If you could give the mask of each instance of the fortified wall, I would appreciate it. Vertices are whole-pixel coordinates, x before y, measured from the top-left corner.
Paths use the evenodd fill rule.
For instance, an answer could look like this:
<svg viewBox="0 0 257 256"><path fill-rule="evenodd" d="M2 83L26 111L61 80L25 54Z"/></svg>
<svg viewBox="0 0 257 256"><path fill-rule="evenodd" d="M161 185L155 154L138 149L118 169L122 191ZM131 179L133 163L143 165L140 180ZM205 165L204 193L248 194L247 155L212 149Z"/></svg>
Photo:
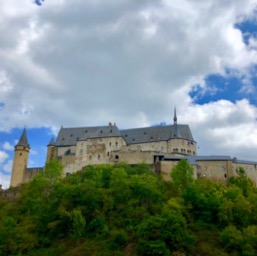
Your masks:
<svg viewBox="0 0 257 256"><path fill-rule="evenodd" d="M173 125L159 125L147 127L121 130L115 124L109 123L107 126L63 128L62 126L55 141L53 137L47 147L46 163L54 158L59 160L64 167L63 174L65 176L84 169L86 165L113 164L120 162L125 162L132 165L143 163L149 164L155 172L163 176L164 179L170 179L170 173L172 168L183 158L187 159L194 168L195 178L206 177L224 183L231 177L236 175L236 168L243 167L246 171L247 175L257 184L257 162L237 160L228 156L197 156L197 143L194 139L188 124L177 124L176 110L174 110ZM27 167L30 148L27 137L26 129L25 128L15 149L10 187L17 187L22 184L30 181L37 174L44 171L44 167L34 168Z"/></svg>

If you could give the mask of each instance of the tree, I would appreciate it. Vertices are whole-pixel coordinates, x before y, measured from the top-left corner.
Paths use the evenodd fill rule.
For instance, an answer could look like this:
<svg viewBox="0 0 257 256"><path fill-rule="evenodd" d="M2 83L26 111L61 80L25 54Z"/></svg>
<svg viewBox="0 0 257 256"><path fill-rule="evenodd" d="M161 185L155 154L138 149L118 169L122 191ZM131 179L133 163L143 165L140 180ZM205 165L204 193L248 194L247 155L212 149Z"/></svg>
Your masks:
<svg viewBox="0 0 257 256"><path fill-rule="evenodd" d="M243 167L240 167L236 169L237 177L234 177L230 178L229 183L231 185L235 185L241 189L243 193L243 194L246 198L249 194L249 193L253 188L253 184L251 180L247 177L246 172Z"/></svg>
<svg viewBox="0 0 257 256"><path fill-rule="evenodd" d="M190 186L194 183L194 179L193 176L194 172L193 168L188 162L186 159L183 159L179 161L179 163L175 166L173 168L171 174L172 182L176 188L179 194L183 192L186 188Z"/></svg>
<svg viewBox="0 0 257 256"><path fill-rule="evenodd" d="M47 179L50 183L51 186L53 186L55 182L61 178L62 174L63 167L61 163L57 160L56 159L52 159L51 161L46 164L45 169L43 173L43 177Z"/></svg>
<svg viewBox="0 0 257 256"><path fill-rule="evenodd" d="M83 237L83 236L85 232L86 221L83 216L80 209L75 209L71 211L72 227L72 233L73 237L78 239L79 238Z"/></svg>
<svg viewBox="0 0 257 256"><path fill-rule="evenodd" d="M164 211L162 214L151 217L142 222L138 229L138 249L139 255L171 255L170 252L178 251L187 251L193 242L193 238L188 233L186 227L186 221L182 215L178 212L172 211Z"/></svg>

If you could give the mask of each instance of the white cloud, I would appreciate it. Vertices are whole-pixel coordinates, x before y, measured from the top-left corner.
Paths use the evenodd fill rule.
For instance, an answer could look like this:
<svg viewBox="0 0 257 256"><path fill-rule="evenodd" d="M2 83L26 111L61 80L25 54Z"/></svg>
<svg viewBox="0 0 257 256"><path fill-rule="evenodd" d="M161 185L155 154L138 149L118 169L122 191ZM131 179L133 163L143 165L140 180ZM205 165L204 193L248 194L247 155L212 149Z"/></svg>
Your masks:
<svg viewBox="0 0 257 256"><path fill-rule="evenodd" d="M10 182L10 175L4 175L0 173L0 184L1 184L3 189L5 189L9 188Z"/></svg>
<svg viewBox="0 0 257 256"><path fill-rule="evenodd" d="M7 153L3 151L0 151L0 165L2 163L9 157Z"/></svg>
<svg viewBox="0 0 257 256"><path fill-rule="evenodd" d="M197 140L199 148L199 154L227 155L236 156L248 160L256 160L257 137L256 118L257 109L246 100L237 101L235 104L225 100L221 100L216 102L212 102L201 106L197 104L182 110L187 114L182 117L182 122L187 120L191 125L194 137Z"/></svg>
<svg viewBox="0 0 257 256"><path fill-rule="evenodd" d="M6 140L3 144L3 149L9 151L13 151L14 150L14 146L12 145L7 141Z"/></svg>
<svg viewBox="0 0 257 256"><path fill-rule="evenodd" d="M60 126L102 125L115 121L120 128L143 126L172 120L173 107L177 105L179 120L192 125L194 136L199 141L201 152L230 152L244 156L246 147L252 153L257 147L253 141L256 135L257 126L256 119L256 108L245 99L235 103L222 100L203 105L195 105L189 94L195 84L202 85L203 93L213 93L222 89L215 86L206 87L203 78L210 74L227 75L225 71L228 67L234 71L233 75L246 78L242 93L256 92L254 86L249 81L253 66L257 64L257 54L256 41L253 37L247 46L244 42L242 32L234 25L255 15L256 0L198 1L175 0L171 1L165 0L158 2L151 0L95 1L69 0L63 1L58 0L46 1L40 8L28 0L21 3L14 0L0 2L0 34L5 35L0 42L0 103L5 103L0 112L1 130L5 131L15 127L51 127L56 132Z"/></svg>
<svg viewBox="0 0 257 256"><path fill-rule="evenodd" d="M11 173L12 170L13 160L8 160L3 166L3 170L7 173Z"/></svg>
<svg viewBox="0 0 257 256"><path fill-rule="evenodd" d="M30 154L33 155L37 155L38 153L36 150L32 149L30 149Z"/></svg>

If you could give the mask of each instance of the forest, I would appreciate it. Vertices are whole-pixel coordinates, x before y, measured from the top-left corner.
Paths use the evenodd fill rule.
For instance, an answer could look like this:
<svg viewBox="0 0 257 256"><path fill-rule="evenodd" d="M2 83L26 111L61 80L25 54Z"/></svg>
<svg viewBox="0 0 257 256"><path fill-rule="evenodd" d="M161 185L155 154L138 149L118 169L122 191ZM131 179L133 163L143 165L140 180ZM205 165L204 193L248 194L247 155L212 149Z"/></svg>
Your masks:
<svg viewBox="0 0 257 256"><path fill-rule="evenodd" d="M12 202L0 198L0 256L54 256L58 255L69 256L98 255L105 256L136 255L209 256L225 256L229 255L238 256L246 256L257 255L257 190L242 168L237 169L237 177L230 178L226 186L206 178L193 179L193 169L186 160L182 160L172 169L172 181L166 181L152 172L148 165L142 164L131 166L124 163L109 165L87 166L85 170L62 178L62 166L57 160L53 160L46 165L45 171L38 175L29 183L23 185L18 199Z"/></svg>

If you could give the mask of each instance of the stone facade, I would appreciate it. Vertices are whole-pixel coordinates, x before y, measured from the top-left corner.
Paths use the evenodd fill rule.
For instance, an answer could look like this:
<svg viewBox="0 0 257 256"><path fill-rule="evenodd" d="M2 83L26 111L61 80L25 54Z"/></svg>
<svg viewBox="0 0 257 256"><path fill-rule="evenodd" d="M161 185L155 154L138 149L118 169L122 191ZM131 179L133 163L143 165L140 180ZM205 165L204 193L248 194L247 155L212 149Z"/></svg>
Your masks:
<svg viewBox="0 0 257 256"><path fill-rule="evenodd" d="M204 177L218 181L225 184L229 178L236 175L236 168L243 167L246 171L248 176L257 184L257 162L242 161L225 156L197 156L197 144L193 137L190 129L188 125L182 125L177 123L176 112L174 112L174 125L162 125L149 127L121 130L114 124L109 123L107 126L91 127L61 128L55 142L53 138L47 146L47 150L46 163L54 158L58 159L64 167L63 175L67 175L82 170L86 165L109 164L114 164L120 162L125 162L129 164L134 165L141 163L145 163L153 167L154 171L162 176L166 180L170 179L170 173L173 166L177 164L180 159L185 158L194 166L195 178ZM11 181L10 187L16 187L31 180L36 174L43 171L43 168L27 168L29 152L30 148L27 139L26 130L24 129L23 133L15 149Z"/></svg>
<svg viewBox="0 0 257 256"><path fill-rule="evenodd" d="M195 178L208 178L224 184L226 184L229 178L234 177L232 176L237 176L236 170L240 167L244 168L246 174L252 181L257 186L257 162L251 161L247 161L237 160L236 158L232 158L228 156L184 156L188 161L194 168L194 174ZM183 158L181 157L172 157L162 155L164 156L159 156L159 160L160 159L156 165L156 169L161 176L166 180L170 180L171 179L170 175L173 167Z"/></svg>

